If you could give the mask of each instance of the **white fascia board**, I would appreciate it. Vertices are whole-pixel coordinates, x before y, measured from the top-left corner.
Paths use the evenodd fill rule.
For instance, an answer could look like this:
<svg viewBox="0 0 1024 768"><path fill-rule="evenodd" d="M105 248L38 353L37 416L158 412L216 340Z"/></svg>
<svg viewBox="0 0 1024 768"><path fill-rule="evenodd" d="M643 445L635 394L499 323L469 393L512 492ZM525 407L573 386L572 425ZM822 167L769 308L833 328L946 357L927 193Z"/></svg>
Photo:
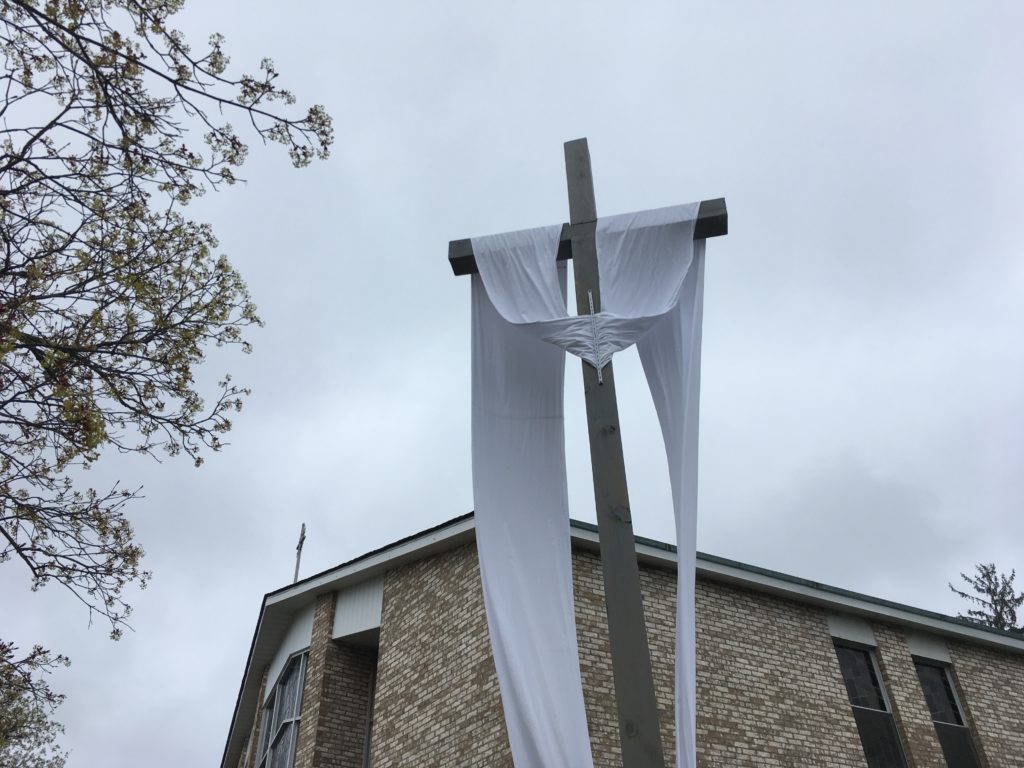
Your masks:
<svg viewBox="0 0 1024 768"><path fill-rule="evenodd" d="M272 659L289 628L294 614L316 599L317 595L335 591L374 577L399 566L474 541L474 526L472 517L466 517L368 556L315 576L266 596L259 617L251 652L244 675L242 687L236 705L222 762L222 768L236 765L258 706L257 698L263 670Z"/></svg>
<svg viewBox="0 0 1024 768"><path fill-rule="evenodd" d="M245 673L245 680L237 705L222 766L236 765L246 733L239 731L239 723L252 723L259 682L258 674L273 655L267 648L275 649L289 626L292 614L320 595L348 587L398 567L473 541L475 536L473 517L466 517L305 580L266 596L254 640L252 657ZM1016 654L1024 654L1024 639L972 627L921 613L908 607L878 602L841 590L820 586L703 556L698 552L696 573L702 577L834 611L850 613L867 619L894 624L961 641L985 646ZM643 563L675 571L677 559L674 551L641 541L636 543L637 558ZM598 552L599 538L596 531L575 524L570 528L573 545Z"/></svg>
<svg viewBox="0 0 1024 768"><path fill-rule="evenodd" d="M267 608L299 600L303 602L323 593L334 591L343 586L347 586L393 569L403 564L424 558L474 540L473 518L469 517L387 548L343 566L330 570L269 595L264 602Z"/></svg>
<svg viewBox="0 0 1024 768"><path fill-rule="evenodd" d="M364 580L353 586L338 590L336 594L332 639L345 638L381 628L384 577L380 575L371 579Z"/></svg>

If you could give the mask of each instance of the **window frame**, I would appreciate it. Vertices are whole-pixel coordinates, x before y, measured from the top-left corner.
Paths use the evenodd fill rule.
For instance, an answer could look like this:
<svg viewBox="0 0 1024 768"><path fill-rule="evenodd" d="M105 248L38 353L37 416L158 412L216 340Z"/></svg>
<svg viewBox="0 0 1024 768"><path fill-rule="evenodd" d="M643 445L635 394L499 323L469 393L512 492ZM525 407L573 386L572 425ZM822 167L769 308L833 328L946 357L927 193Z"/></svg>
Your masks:
<svg viewBox="0 0 1024 768"><path fill-rule="evenodd" d="M275 681L271 693L262 709L260 730L256 753L256 768L267 768L272 765L275 748L279 746L283 734L287 733L294 723L295 737L283 768L293 768L295 755L298 743L298 732L301 721L304 701L304 686L307 669L309 650L305 649L289 655ZM281 688L296 659L298 659L296 704L293 716L281 720L275 732L271 733L280 700Z"/></svg>
<svg viewBox="0 0 1024 768"><path fill-rule="evenodd" d="M970 750L975 766L981 766L978 748L957 688L956 681L952 674L952 665L947 662L914 655L912 659L926 708L932 721L946 763L950 766L950 755L947 751L950 747L946 737L952 732L964 734L961 738ZM928 698L919 670L921 666L939 670L942 676L945 689L949 692L955 715L959 718L960 723L953 723L936 719L928 703Z"/></svg>
<svg viewBox="0 0 1024 768"><path fill-rule="evenodd" d="M877 658L876 647L833 636L833 647L843 683L843 690L853 714L856 728L867 761L869 758L868 749L861 727L862 717L858 717L858 711L869 713L882 714L887 716L891 731L895 738L895 745L904 768L909 767L903 738L896 721L892 705ZM855 704L851 701L839 652L840 647L865 653L872 673L874 677L884 710Z"/></svg>
<svg viewBox="0 0 1024 768"><path fill-rule="evenodd" d="M835 648L846 648L866 653L884 708L880 710L876 708L857 705L849 702L851 707L873 711L883 711L891 715L893 711L876 656L875 648L864 644L833 637L833 644ZM846 687L844 674L844 689L849 700L849 692ZM840 661L840 670L842 673L842 665ZM837 652L837 660L840 658Z"/></svg>

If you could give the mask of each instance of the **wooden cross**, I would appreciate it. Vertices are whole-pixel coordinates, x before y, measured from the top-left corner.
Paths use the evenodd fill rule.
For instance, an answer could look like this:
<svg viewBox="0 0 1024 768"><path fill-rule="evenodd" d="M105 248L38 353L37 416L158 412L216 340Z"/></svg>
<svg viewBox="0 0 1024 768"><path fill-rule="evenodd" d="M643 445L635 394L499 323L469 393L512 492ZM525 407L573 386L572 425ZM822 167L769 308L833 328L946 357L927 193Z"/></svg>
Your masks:
<svg viewBox="0 0 1024 768"><path fill-rule="evenodd" d="M664 768L665 763L660 735L657 707L625 473L612 363L608 363L600 373L584 360L583 375L608 626L624 768ZM562 227L557 260L574 259L575 285L578 315L600 312L601 303L595 234L597 217L590 157L586 138L564 143L570 222ZM701 202L693 239L727 235L728 226L725 200L720 198ZM456 276L477 272L470 239L449 242L449 261Z"/></svg>

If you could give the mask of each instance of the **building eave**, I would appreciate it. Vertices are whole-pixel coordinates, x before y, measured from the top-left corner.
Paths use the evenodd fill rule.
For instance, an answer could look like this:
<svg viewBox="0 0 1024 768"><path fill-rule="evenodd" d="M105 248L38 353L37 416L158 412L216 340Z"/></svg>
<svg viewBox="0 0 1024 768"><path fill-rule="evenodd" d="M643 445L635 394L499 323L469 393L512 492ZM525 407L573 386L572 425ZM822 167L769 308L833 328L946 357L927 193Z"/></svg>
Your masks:
<svg viewBox="0 0 1024 768"><path fill-rule="evenodd" d="M703 577L845 613L852 613L863 617L929 632L1014 653L1024 654L1024 634L1001 630L963 619L867 595L709 554L697 552L697 575ZM635 537L640 562L676 566L676 546L643 537ZM572 521L573 541L587 540L594 546L597 542L597 526L586 522Z"/></svg>
<svg viewBox="0 0 1024 768"><path fill-rule="evenodd" d="M315 600L320 595L353 585L398 567L471 542L474 538L472 513L468 513L317 574L264 595L234 710L221 764L222 768L235 768L250 726L256 716L262 672L269 662L296 612Z"/></svg>
<svg viewBox="0 0 1024 768"><path fill-rule="evenodd" d="M269 662L296 612L316 600L317 596L349 587L399 567L472 542L475 538L473 515L469 513L398 541L295 583L264 595L234 711L220 768L235 768L250 726L256 716L262 671ZM951 639L1024 655L1024 635L993 629L959 619L711 555L697 552L697 576L704 578L826 609L942 636ZM676 565L676 547L662 542L636 537L638 560L649 565L675 570ZM598 549L597 527L589 523L571 520L571 536L574 546L593 551Z"/></svg>

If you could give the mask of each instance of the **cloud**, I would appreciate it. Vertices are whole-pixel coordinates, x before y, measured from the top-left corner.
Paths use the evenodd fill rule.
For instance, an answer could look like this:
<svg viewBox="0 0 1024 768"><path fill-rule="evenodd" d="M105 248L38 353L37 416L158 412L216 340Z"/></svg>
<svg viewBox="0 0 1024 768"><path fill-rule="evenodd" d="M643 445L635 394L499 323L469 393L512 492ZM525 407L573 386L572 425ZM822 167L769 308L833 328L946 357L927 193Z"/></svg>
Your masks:
<svg viewBox="0 0 1024 768"><path fill-rule="evenodd" d="M1022 269L1024 104L1011 98L1024 58L1018 39L1024 5L1006 2L982 16L966 4L863 2L849 7L794 0L768 5L648 3L558 4L385 3L289 9L263 1L189 4L180 22L195 39L223 30L233 62L246 69L270 54L301 101L324 102L337 120L338 144L331 160L296 173L276 152L255 147L243 174L250 182L195 201L189 213L214 225L223 249L246 278L268 326L255 334L253 356L212 353L206 369L211 381L228 369L255 391L223 451L197 471L181 461L157 465L110 455L93 470L95 480L145 484L145 498L130 510L156 578L136 599L136 633L113 645L71 598L51 588L30 595L9 563L2 589L10 636L70 653L75 666L54 683L65 692L71 767L218 763L261 596L290 580L299 524L310 526L302 572L309 574L470 509L468 283L451 275L446 263L448 239L559 222L567 217L561 142L584 135L590 137L599 213L614 213L725 195L732 233L709 244L702 393L700 547L706 551L926 607L956 611L944 583L981 560L1021 568L1024 394ZM639 534L672 538L663 447L638 366L627 354L615 361L630 489ZM594 518L577 361L568 361L567 389L569 480L574 517ZM565 38L567 19L584 24L577 38Z"/></svg>

